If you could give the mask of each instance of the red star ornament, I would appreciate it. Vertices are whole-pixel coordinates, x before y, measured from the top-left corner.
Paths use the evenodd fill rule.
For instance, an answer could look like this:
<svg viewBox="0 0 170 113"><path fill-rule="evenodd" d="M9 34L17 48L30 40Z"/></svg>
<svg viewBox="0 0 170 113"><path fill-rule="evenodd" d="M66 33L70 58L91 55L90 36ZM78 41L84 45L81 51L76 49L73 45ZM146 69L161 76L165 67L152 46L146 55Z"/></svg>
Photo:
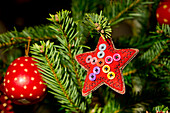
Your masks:
<svg viewBox="0 0 170 113"><path fill-rule="evenodd" d="M83 96L87 96L89 94L93 91L100 87L101 85L105 84L115 91L121 94L124 94L125 92L125 86L124 79L122 73L123 68L136 56L139 51L138 49L131 49L133 48L127 49L116 49L114 46L114 45L110 38L105 40L101 37L100 37L96 48L94 51L88 52L81 54L75 56L75 58L80 65L85 69L87 70L87 75L85 81L84 86L82 90L82 94Z"/></svg>

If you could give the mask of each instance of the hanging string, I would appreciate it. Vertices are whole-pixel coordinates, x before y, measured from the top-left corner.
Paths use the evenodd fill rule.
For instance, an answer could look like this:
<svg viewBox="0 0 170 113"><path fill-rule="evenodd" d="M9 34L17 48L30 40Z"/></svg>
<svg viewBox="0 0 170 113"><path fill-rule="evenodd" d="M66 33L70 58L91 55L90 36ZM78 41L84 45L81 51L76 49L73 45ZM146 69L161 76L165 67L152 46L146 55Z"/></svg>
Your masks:
<svg viewBox="0 0 170 113"><path fill-rule="evenodd" d="M29 57L28 56L29 50L31 39L31 37L28 37L28 45L25 44L25 56Z"/></svg>

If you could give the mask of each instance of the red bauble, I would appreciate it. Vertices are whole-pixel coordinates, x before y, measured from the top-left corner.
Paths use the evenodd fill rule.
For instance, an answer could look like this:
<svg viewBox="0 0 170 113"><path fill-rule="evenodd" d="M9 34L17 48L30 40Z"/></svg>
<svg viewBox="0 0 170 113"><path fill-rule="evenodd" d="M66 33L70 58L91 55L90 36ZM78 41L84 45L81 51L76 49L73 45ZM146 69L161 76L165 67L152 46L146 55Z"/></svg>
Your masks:
<svg viewBox="0 0 170 113"><path fill-rule="evenodd" d="M164 1L160 2L156 11L156 16L157 20L160 25L165 24L166 24L170 25L170 1Z"/></svg>
<svg viewBox="0 0 170 113"><path fill-rule="evenodd" d="M33 104L38 102L44 98L46 90L46 85L42 84L44 83L36 65L34 64L37 62L33 61L33 58L31 57L19 57L12 62L8 68L4 79L4 86L6 94L12 101L13 103L21 105L28 104Z"/></svg>

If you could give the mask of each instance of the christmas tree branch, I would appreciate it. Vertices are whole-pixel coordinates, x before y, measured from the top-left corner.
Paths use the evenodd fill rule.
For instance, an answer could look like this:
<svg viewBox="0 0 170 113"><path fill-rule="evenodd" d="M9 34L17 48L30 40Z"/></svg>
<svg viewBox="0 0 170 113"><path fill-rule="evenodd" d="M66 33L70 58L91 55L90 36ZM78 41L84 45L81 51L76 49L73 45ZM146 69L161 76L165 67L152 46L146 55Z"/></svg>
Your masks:
<svg viewBox="0 0 170 113"><path fill-rule="evenodd" d="M72 98L71 100L70 98L66 91L63 87L60 81L59 82L59 77L58 79L57 75L54 70L51 63L50 62L50 61L47 55L45 55L46 60L54 76L62 91L69 102L70 102L71 106L76 106L73 102ZM79 108L77 107L74 108L79 112L80 112Z"/></svg>
<svg viewBox="0 0 170 113"><path fill-rule="evenodd" d="M140 57L141 60L143 60L143 59L147 60L147 64L149 64L155 61L160 55L160 54L164 52L165 51L163 50L168 48L167 44L168 40L167 41L161 40L156 42L155 43L152 47L151 47L141 56ZM147 65L145 64L143 63L143 65Z"/></svg>
<svg viewBox="0 0 170 113"><path fill-rule="evenodd" d="M158 55L154 57L150 63L145 65L145 66L139 68L142 69L147 66L153 62L157 59L158 59L158 58L161 54L162 52L163 54L164 49L162 49ZM133 69L135 70L131 70L127 72L123 73L123 76L125 76L136 73L139 69Z"/></svg>
<svg viewBox="0 0 170 113"><path fill-rule="evenodd" d="M110 2L111 3L107 4L107 7L104 7L104 14L109 20L110 25L113 26L125 20L131 20L135 18L137 19L135 20L138 20L140 16L140 18L146 18L145 14L144 13L145 8L146 10L145 5L153 4L154 3L150 1L136 0L124 0L118 1L114 0L116 1Z"/></svg>
<svg viewBox="0 0 170 113"><path fill-rule="evenodd" d="M42 76L44 80L46 83L47 87L48 87L53 91L48 91L51 93L57 98L59 103L64 107L66 111L79 112L84 112L86 109L86 105L85 100L81 97L76 85L74 83L72 77L70 80L70 74L67 68L63 66L62 55L57 51L56 46L57 45L54 45L48 41L45 43L46 42L41 42L41 45L37 45L36 42L31 49L31 53L32 53L34 58L36 58L38 63L37 64L40 71L43 75Z"/></svg>
<svg viewBox="0 0 170 113"><path fill-rule="evenodd" d="M162 26L158 25L156 26L156 30L158 31L154 32L151 33L155 34L160 34L165 36L163 37L168 37L169 39L170 35L170 25L164 24Z"/></svg>
<svg viewBox="0 0 170 113"><path fill-rule="evenodd" d="M74 71L76 75L76 78L78 82L78 84L81 90L82 90L82 83L79 77L79 74L78 74L75 62L75 60L72 55L71 52L70 46L68 44L68 48L69 54L73 68Z"/></svg>
<svg viewBox="0 0 170 113"><path fill-rule="evenodd" d="M11 47L13 45L19 45L27 42L26 36L27 37L31 37L32 42L35 42L43 40L53 39L57 38L54 36L54 32L52 32L52 31L49 27L49 25L41 25L43 26L38 26L26 28L21 32L17 31L17 30L9 32L2 34L0 34L0 48L5 47Z"/></svg>
<svg viewBox="0 0 170 113"><path fill-rule="evenodd" d="M115 94L112 93L114 92L105 92L107 97L104 98L106 99L105 101L106 103L103 108L102 113L125 113L138 112L142 112L148 108L148 106L153 106L150 104L159 104L164 102L165 101L169 101L168 95L168 91L161 88L167 83L165 82L169 80L154 80L154 82L151 78L151 80L145 78L146 80L143 79L142 83L143 81L145 85L144 87L143 85L143 90L142 90L136 94L134 93L133 92L130 96L129 94L122 96ZM121 106L120 104L117 104L121 102ZM127 90L131 90L133 89L129 89ZM163 83L164 85L162 85ZM150 82L151 81L153 82ZM127 92L128 94L128 91ZM153 95L150 95L151 94Z"/></svg>
<svg viewBox="0 0 170 113"><path fill-rule="evenodd" d="M163 40L161 41L156 42L153 46L148 49L148 51L147 51L138 58L143 59L143 60L139 60L142 62L143 62L138 68L134 69L130 66L129 68L128 65L125 71L127 70L131 70L130 71L124 72L123 75L126 76L130 74L136 73L137 71L147 67L147 66L152 64L155 60L157 60L160 56L165 50L166 48L167 50L167 46L168 40L166 41ZM146 63L142 61L145 59L145 62L147 59L148 63L147 61Z"/></svg>
<svg viewBox="0 0 170 113"><path fill-rule="evenodd" d="M17 42L5 42L7 43L1 43L0 45L0 49L2 47L15 45Z"/></svg>
<svg viewBox="0 0 170 113"><path fill-rule="evenodd" d="M159 106L154 107L152 110L153 113L162 113L160 112L165 113L170 113L168 111L169 109L167 105L167 107L163 105L159 105Z"/></svg>
<svg viewBox="0 0 170 113"><path fill-rule="evenodd" d="M116 20L123 14L129 10L131 8L140 2L142 0L137 0L133 2L127 7L119 13L118 14L117 16L109 21L109 23L112 23Z"/></svg>
<svg viewBox="0 0 170 113"><path fill-rule="evenodd" d="M102 11L101 10L100 15L92 13L92 14L87 13L83 21L84 26L86 26L89 33L91 33L91 37L93 37L93 33L99 33L101 37L102 35L103 39L107 38L111 38L111 30L110 23L109 23L107 18L102 15Z"/></svg>
<svg viewBox="0 0 170 113"><path fill-rule="evenodd" d="M74 58L75 53L78 49L73 47L79 46L80 40L81 39L76 38L76 37L78 33L76 30L77 27L72 18L68 18L70 17L67 15L71 13L67 11L61 11L63 12L59 12L55 15L51 15L51 18L53 19L49 19L52 21L56 24L50 27L55 31L53 32L55 32L61 36L62 37L57 37L58 41L62 44L59 46L58 44L57 48L59 48L60 53L63 53L63 56L67 56L70 57L64 60L68 60L68 64L69 63L71 67L69 67L69 69L71 69L71 74L73 72L74 72L75 76L76 76L74 80L78 85L81 91L82 89L82 84L80 76L78 73L78 68L77 70L76 65L75 61L76 62ZM54 20L59 20L57 21L53 21ZM67 27L69 26L70 28ZM73 68L73 70L72 69L70 68ZM73 77L74 79L74 74ZM76 44L78 45L75 45ZM61 49L62 48L64 49Z"/></svg>
<svg viewBox="0 0 170 113"><path fill-rule="evenodd" d="M133 69L135 70L131 70L127 72L123 73L123 76L126 76L134 73L137 72L137 69Z"/></svg>
<svg viewBox="0 0 170 113"><path fill-rule="evenodd" d="M54 22L50 27L55 34L54 36L57 37L58 42L56 43L60 43L58 45L54 45L55 48L51 47L48 43L50 42L45 43L47 44L42 44L42 45L51 50L48 52L46 48L45 55L48 55L48 60L49 58L51 66L50 69L53 76L56 74L53 72L57 72L58 77L62 77L58 80L61 81L62 86L59 90L65 89L62 94L58 95L59 92L56 90L55 85L46 85L53 90L52 94L56 95L56 98L62 97L63 97L63 100L67 100L64 103L67 103L67 106L63 105L63 107L71 106L70 108L66 108L66 110L69 109L69 111L76 111L81 110L78 112L84 112L86 109L86 101L81 95L82 82L81 81L83 76L81 71L82 71L76 62L74 58L75 54L82 53L82 48L79 43L80 43L81 38L77 37L76 37L78 33L76 30L77 27L72 18L69 18L68 14L71 12L66 11L62 11L57 13L57 15L51 15L52 19L48 19ZM58 51L60 56L59 60L60 68L56 68L55 64L56 66L55 59L53 62L53 60L55 56L55 52L54 50ZM68 98L71 101L67 102ZM41 72L47 76L46 73ZM44 67L40 67L42 68L47 69ZM52 84L50 81L48 83ZM63 102L60 98L62 104ZM60 70L59 71L59 72L56 71Z"/></svg>

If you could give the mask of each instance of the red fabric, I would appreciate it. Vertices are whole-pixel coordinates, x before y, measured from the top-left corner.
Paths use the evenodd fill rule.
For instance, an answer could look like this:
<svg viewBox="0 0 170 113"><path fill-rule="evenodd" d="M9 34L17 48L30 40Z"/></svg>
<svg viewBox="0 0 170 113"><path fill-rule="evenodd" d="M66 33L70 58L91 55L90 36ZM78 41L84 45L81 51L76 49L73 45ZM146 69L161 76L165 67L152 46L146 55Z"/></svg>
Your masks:
<svg viewBox="0 0 170 113"><path fill-rule="evenodd" d="M123 69L129 61L131 61L137 54L139 50L137 49L117 49L115 48L113 43L110 39L106 39L106 41L101 37L100 37L96 48L94 51L88 52L81 54L75 56L75 58L80 65L85 69L87 70L87 74L82 92L82 96L86 96L94 90L95 90L102 85L105 84L115 91L121 94L124 94L125 92L125 86L123 77L122 72ZM99 61L98 52L102 51L100 49L99 51L99 46L102 44L104 44L106 45L106 49L103 51L105 55L104 56L102 59L104 59L104 62L106 57L109 56L113 57L114 54L117 53L121 56L121 59L118 61L114 61L113 59L112 63L109 64L105 62L104 63L104 65L108 65L110 67L110 71L108 72L114 72L115 74L115 75L114 79L109 79L107 75L109 73L105 73L101 70L103 66L100 67L100 73L98 74L96 74L96 79L93 81L92 82L89 78L89 74L94 72L93 71L94 67L98 65L96 64L88 63L86 62L87 58L87 56L91 55L93 59L95 56Z"/></svg>

